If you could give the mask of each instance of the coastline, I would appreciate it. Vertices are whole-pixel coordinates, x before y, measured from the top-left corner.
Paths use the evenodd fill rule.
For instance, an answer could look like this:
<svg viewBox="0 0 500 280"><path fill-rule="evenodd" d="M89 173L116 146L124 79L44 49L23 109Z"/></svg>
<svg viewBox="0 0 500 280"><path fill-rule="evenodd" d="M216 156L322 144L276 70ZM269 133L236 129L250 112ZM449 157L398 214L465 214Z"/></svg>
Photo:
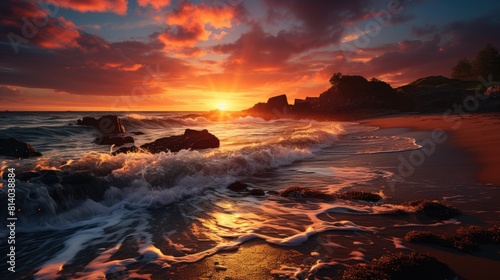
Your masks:
<svg viewBox="0 0 500 280"><path fill-rule="evenodd" d="M420 131L425 130L430 131L436 129L441 129L447 132L451 137L445 141L456 147L471 153L474 165L479 167L476 176L477 180L484 184L500 185L500 160L500 134L497 133L500 129L500 113L486 113L484 114L471 114L467 116L455 115L453 116L440 114L432 115L400 115L366 119L359 121L359 123L371 126L376 126L382 128L399 128L404 127Z"/></svg>
<svg viewBox="0 0 500 280"><path fill-rule="evenodd" d="M364 125L381 127L375 134L380 136L393 135L416 138L417 143L430 137L433 129L442 129L451 137L437 146L431 158L416 168L416 172L405 181L398 182L396 188L383 187L383 191L392 203L418 199L424 199L445 201L463 211L464 215L458 217L458 223L444 226L420 228L437 233L450 233L458 228L472 225L485 226L496 224L498 208L496 203L500 197L500 192L492 184L499 185L495 172L496 162L482 161L484 156L488 157L499 152L492 132L499 128L497 119L500 114L478 114L462 119L460 127L453 129L454 123L446 123L440 115L405 115L380 117L358 121ZM171 275L182 276L178 279L266 279L278 279L279 275L291 277L301 268L314 266L318 260L329 265L318 266L317 279L341 278L344 267L334 261L358 246L352 243L352 236L359 237L358 233L340 233L335 231L317 234L300 246L282 247L268 244L258 238L241 244L236 251L220 252L194 263L175 266L168 270ZM362 258L349 264L368 262L390 252L408 252L413 251L427 254L446 264L462 279L494 279L500 272L499 245L483 245L481 251L471 254L466 254L455 250L427 244L414 244L401 240L413 228L397 227L388 227L383 235L374 234L365 236L368 244L370 239L376 239L380 244L366 247ZM353 157L339 157L338 161L345 165L359 166L362 162L369 167L380 167L396 173L399 156L407 157L412 151L362 155ZM323 240L330 240L340 245L332 251L325 250L322 246ZM414 181L431 182L438 184L425 187L413 184ZM387 236L394 236L403 243L387 240ZM477 195L481 197L472 203L467 199ZM406 218L396 218L397 222L405 223ZM473 137L477 135L488 134L492 137ZM477 184L477 177L483 184ZM337 214L337 218L341 219L342 215ZM218 268L219 263L224 269Z"/></svg>

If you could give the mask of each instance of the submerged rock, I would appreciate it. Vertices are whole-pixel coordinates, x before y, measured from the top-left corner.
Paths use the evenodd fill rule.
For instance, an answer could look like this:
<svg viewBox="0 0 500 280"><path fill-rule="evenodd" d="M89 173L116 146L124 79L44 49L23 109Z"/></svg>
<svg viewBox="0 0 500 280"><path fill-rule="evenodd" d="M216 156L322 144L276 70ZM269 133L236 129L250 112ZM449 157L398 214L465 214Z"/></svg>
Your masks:
<svg viewBox="0 0 500 280"><path fill-rule="evenodd" d="M253 189L249 191L249 195L256 196L264 196L265 194L265 192L261 189Z"/></svg>
<svg viewBox="0 0 500 280"><path fill-rule="evenodd" d="M33 171L24 171L17 174L16 173L15 179L24 182L26 182L32 179L33 178L39 177L41 175L37 172ZM2 179L7 180L8 178L8 172L4 172L2 178Z"/></svg>
<svg viewBox="0 0 500 280"><path fill-rule="evenodd" d="M279 195L283 197L298 198L306 198L323 199L332 200L336 198L334 196L313 188L307 187L292 186L280 192Z"/></svg>
<svg viewBox="0 0 500 280"><path fill-rule="evenodd" d="M205 129L200 131L190 129L186 129L183 135L172 136L158 139L153 142L144 144L139 148L135 146L121 148L112 154L136 152L143 150L152 153L157 153L170 151L171 152L177 152L184 149L201 150L201 149L218 148L220 145L219 139Z"/></svg>
<svg viewBox="0 0 500 280"><path fill-rule="evenodd" d="M42 154L29 144L22 141L16 138L9 138L7 139L0 139L0 155L18 158L26 158L33 157L42 156Z"/></svg>
<svg viewBox="0 0 500 280"><path fill-rule="evenodd" d="M455 276L452 270L447 265L428 255L413 252L408 254L398 253L394 253L382 256L378 259L374 259L370 264L358 264L345 270L342 279L354 280L375 279L440 279L451 279Z"/></svg>
<svg viewBox="0 0 500 280"><path fill-rule="evenodd" d="M134 143L134 139L130 136L101 136L103 137L99 137L94 140L94 143L100 145L112 145L121 146L127 143Z"/></svg>
<svg viewBox="0 0 500 280"><path fill-rule="evenodd" d="M382 198L379 194L363 191L348 191L338 194L337 193L337 198L347 200L360 200L370 202L376 202L382 199Z"/></svg>
<svg viewBox="0 0 500 280"><path fill-rule="evenodd" d="M480 249L480 245L487 244L500 244L500 227L495 226L485 229L475 226L470 226L468 227L461 227L453 234L438 234L427 231L412 230L405 235L405 240L408 242L417 243L432 244L450 248L454 248L461 251L469 253Z"/></svg>
<svg viewBox="0 0 500 280"><path fill-rule="evenodd" d="M440 219L447 219L461 215L460 211L454 207L441 202L432 201L426 200L415 200L407 203L408 206L415 207L416 213L421 213L433 218Z"/></svg>
<svg viewBox="0 0 500 280"><path fill-rule="evenodd" d="M248 187L248 185L244 183L238 182L240 181L236 181L227 186L227 189L234 191L243 191L247 189Z"/></svg>
<svg viewBox="0 0 500 280"><path fill-rule="evenodd" d="M126 133L125 128L121 120L118 116L114 115L107 115L101 117L97 119L90 117L85 117L82 119L77 121L77 125L89 126L97 128L101 133L106 134L117 134Z"/></svg>

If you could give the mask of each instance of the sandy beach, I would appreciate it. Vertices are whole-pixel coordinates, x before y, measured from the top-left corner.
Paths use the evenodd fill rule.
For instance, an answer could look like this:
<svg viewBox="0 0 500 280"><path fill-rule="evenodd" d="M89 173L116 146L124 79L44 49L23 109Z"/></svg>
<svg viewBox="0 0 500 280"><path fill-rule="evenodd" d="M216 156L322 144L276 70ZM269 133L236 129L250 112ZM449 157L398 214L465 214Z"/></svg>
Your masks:
<svg viewBox="0 0 500 280"><path fill-rule="evenodd" d="M397 183L395 187L386 186L382 189L391 203L416 199L425 199L445 201L461 210L464 214L446 226L427 227L422 229L437 233L450 233L460 227L474 225L487 227L498 223L499 208L497 202L500 196L497 186L500 185L499 163L495 160L500 151L499 146L500 141L495 133L500 127L499 114L477 114L460 119L460 124L447 122L439 115L417 115L395 116L363 120L359 123L380 128L376 135L393 135L413 137L420 145L427 139L432 139L432 132L436 129L442 129L448 137L443 142L438 144L432 153L405 181ZM416 251L430 255L449 266L460 279L495 279L500 272L500 262L499 247L495 245L482 246L481 251L470 254L433 245L408 243L402 240L410 228L388 226L383 235L371 234L328 232L316 235L300 246L292 247L272 246L258 239L242 244L237 250L215 254L196 263L177 266L152 276L164 279L163 273L169 273L181 279L287 279L292 276L307 277L307 273L295 274L302 269L307 271L316 264L328 264L318 266L314 279L341 279L344 266L335 263L344 254L356 254L350 251L361 243L352 239L362 237L366 242L366 250L362 250L363 259L368 262L387 253ZM339 162L355 166L362 162L371 167L380 166L397 174L400 155L407 158L412 152L399 152L392 154L382 154L364 155L357 157L338 157ZM410 221L404 216L377 221L378 226L395 222L402 224ZM423 187L409 182L433 182L431 186ZM356 221L357 225L369 221L370 217L359 217ZM335 248L324 246L325 240L332 241L337 244ZM395 236L394 240L389 240L386 236ZM337 219L342 219L343 215L336 214ZM350 264L361 263L353 259Z"/></svg>
<svg viewBox="0 0 500 280"><path fill-rule="evenodd" d="M446 142L456 147L468 151L472 156L474 165L479 167L476 176L479 182L486 184L500 185L500 152L500 134L498 134L500 127L500 113L491 113L489 114L475 114L466 116L456 115L452 116L440 115L411 115L377 118L360 121L360 123L381 128L399 128L404 127L416 130L421 130L431 131L436 129L440 129L448 132L451 136Z"/></svg>

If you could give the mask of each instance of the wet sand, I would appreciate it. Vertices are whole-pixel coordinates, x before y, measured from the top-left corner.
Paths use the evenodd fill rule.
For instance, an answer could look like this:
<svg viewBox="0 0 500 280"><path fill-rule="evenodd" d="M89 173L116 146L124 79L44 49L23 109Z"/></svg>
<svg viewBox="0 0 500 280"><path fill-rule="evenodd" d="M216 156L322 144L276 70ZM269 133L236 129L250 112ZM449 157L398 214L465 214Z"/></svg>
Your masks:
<svg viewBox="0 0 500 280"><path fill-rule="evenodd" d="M474 167L478 167L476 177L481 183L488 184L500 185L500 113L490 113L488 114L474 114L466 116L456 115L451 116L443 115L410 115L370 119L361 121L360 123L372 126L377 126L383 128L396 128L405 127L418 130L425 130L430 131L436 129L441 129L452 135L445 142L470 152L473 158Z"/></svg>

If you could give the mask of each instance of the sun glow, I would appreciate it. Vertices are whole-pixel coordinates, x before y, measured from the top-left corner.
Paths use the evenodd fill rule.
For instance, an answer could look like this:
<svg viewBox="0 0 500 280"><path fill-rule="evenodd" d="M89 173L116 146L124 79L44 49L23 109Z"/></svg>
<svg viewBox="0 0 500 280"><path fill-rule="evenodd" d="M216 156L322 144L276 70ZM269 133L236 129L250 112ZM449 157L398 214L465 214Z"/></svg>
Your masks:
<svg viewBox="0 0 500 280"><path fill-rule="evenodd" d="M227 105L225 103L221 102L219 102L217 106L217 109L221 111L223 111L227 110Z"/></svg>

